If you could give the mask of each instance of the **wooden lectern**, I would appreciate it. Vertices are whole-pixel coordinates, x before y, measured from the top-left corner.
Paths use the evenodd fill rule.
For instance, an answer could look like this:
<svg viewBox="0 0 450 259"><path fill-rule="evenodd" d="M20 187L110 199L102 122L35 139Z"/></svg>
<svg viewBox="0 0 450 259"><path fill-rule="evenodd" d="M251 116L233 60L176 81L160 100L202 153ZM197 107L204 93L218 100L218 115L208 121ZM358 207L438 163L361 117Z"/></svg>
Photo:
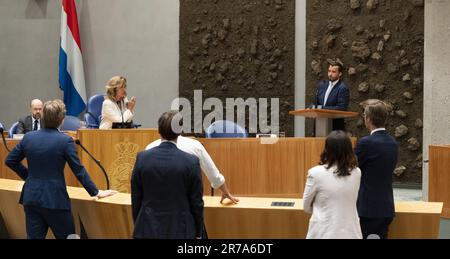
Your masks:
<svg viewBox="0 0 450 259"><path fill-rule="evenodd" d="M356 117L360 114L356 112L340 111L335 110L317 109L305 109L292 111L289 114L296 116L300 116L308 118L315 118L315 137L325 137L331 132L332 128L332 119L347 118Z"/></svg>

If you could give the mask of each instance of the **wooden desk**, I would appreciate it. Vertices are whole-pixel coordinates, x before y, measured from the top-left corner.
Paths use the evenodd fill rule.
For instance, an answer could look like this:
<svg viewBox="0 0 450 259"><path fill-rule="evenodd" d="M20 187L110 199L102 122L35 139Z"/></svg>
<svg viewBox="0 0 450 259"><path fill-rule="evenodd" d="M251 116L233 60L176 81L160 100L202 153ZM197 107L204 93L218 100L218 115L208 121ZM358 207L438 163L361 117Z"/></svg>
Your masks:
<svg viewBox="0 0 450 259"><path fill-rule="evenodd" d="M307 170L318 164L325 142L325 138L281 138L274 144L261 144L264 139L249 138L245 139L197 139L205 146L221 173L225 176L227 184L233 194L244 196L302 198ZM80 130L77 135L80 141L101 163L105 168L110 180L111 188L125 193L130 191L130 179L137 152L144 150L147 145L160 137L156 129L147 129L139 130L134 129L130 130ZM90 157L78 147L78 153L81 161L98 187L102 189L106 188L106 182L103 174L100 169ZM0 178L13 179L20 179L1 162L0 167ZM68 167L66 167L66 182L68 186L82 187ZM204 195L210 195L210 183L204 176ZM7 153L2 145L0 149L0 158L3 162ZM9 139L8 144L12 148L18 141ZM357 139L352 139L354 145ZM220 195L219 191L215 193Z"/></svg>
<svg viewBox="0 0 450 259"><path fill-rule="evenodd" d="M242 196L277 197L300 198L302 197L307 174L307 170L319 164L320 156L325 144L325 138L279 138L277 144L261 144L261 139L251 138L246 139L197 139L203 144L222 174L224 175L227 183L232 193ZM205 190L209 187L209 183L205 183ZM352 139L354 145L357 139Z"/></svg>
<svg viewBox="0 0 450 259"><path fill-rule="evenodd" d="M240 238L250 239L254 238L273 239L282 239L287 238L292 239L305 238L307 233L310 215L303 211L303 199L297 199L245 198L241 198L241 202L237 205L233 206L224 206L220 204L218 197L204 197L205 203L205 223L210 237L217 238L233 239ZM389 238L399 239L410 238L423 238L436 239L439 235L440 216L442 209L442 203L410 202L395 202L396 216L389 229ZM275 208L270 206L273 201L290 202L295 202L295 206L287 208L281 207Z"/></svg>
<svg viewBox="0 0 450 259"><path fill-rule="evenodd" d="M7 152L2 142L2 144L0 144L0 178L11 179L16 180L20 180L20 176L19 178L16 173L9 169L5 164L5 160L8 154L8 150ZM6 139L6 142L9 149L12 150L16 145L19 141L18 140Z"/></svg>
<svg viewBox="0 0 450 259"><path fill-rule="evenodd" d="M219 204L220 197L204 196L205 206L205 224L210 238L269 239L285 238L300 239L306 237L310 216L304 212L301 199L283 199L242 197L239 204L231 206ZM131 199L130 194L120 194L97 201L90 197L84 189L73 187L67 187L71 199L74 218L77 223L80 218L89 238L128 238L132 237L133 225L131 211ZM389 238L438 238L442 203L412 202L396 202L396 216L390 227ZM25 222L23 208L18 202L23 182L4 179L0 179L0 211L9 234L11 238L25 238ZM271 201L287 201L296 203L294 207L270 207Z"/></svg>
<svg viewBox="0 0 450 259"><path fill-rule="evenodd" d="M106 130L94 130L84 129L78 131L78 137L80 141L101 163L105 168L110 180L110 188L122 192L131 192L130 183L131 175L135 162L137 153L144 150L147 145L160 137L157 129L128 129ZM80 159L82 163L90 174L95 183L102 189L106 189L106 181L101 170L89 156L84 152L79 151Z"/></svg>
<svg viewBox="0 0 450 259"><path fill-rule="evenodd" d="M360 114L356 112L342 111L337 110L317 109L303 109L301 110L289 111L290 115L298 116L315 119L315 135L313 136L320 137L326 137L332 130L332 119L347 118L356 117Z"/></svg>
<svg viewBox="0 0 450 259"><path fill-rule="evenodd" d="M130 192L130 182L131 174L136 158L137 152L144 150L146 146L154 140L159 139L159 135L156 129L104 130L79 130L77 134L80 141L86 148L90 152L99 160L106 170L110 180L111 188L123 192ZM81 162L85 167L92 179L100 189L106 189L106 180L101 170L89 156L77 146L77 150ZM17 175L4 164L6 158L8 153L2 144L0 147L0 178L11 179L20 179ZM70 168L66 164L65 173L66 183L68 186L81 187L81 185L73 174ZM11 150L20 140L7 139L7 145Z"/></svg>
<svg viewBox="0 0 450 259"><path fill-rule="evenodd" d="M450 146L446 145L440 146L429 146L429 201L439 202L443 202L444 206L442 216L444 218L450 219Z"/></svg>
<svg viewBox="0 0 450 259"><path fill-rule="evenodd" d="M3 144L1 144L0 147L0 178L16 180L21 180L19 176L13 171L6 166L4 162L8 154L8 152L5 148ZM79 186L79 184L76 178L73 174L71 170L67 164L64 171L65 175L65 180L67 185L70 186ZM11 151L20 141L20 140L6 139L7 146ZM25 159L24 164L26 164L26 160Z"/></svg>

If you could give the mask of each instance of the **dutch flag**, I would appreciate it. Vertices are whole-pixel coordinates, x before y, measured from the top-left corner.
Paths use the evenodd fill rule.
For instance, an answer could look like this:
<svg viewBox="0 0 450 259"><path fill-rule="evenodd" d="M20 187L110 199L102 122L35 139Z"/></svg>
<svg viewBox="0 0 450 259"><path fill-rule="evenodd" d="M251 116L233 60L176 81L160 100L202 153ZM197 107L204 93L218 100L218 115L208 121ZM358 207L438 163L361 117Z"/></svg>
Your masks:
<svg viewBox="0 0 450 259"><path fill-rule="evenodd" d="M77 116L86 109L86 94L84 73L82 55L81 46L76 7L74 0L62 0L61 27L61 43L59 65L59 81L60 87L64 92L64 102L66 105L67 115Z"/></svg>

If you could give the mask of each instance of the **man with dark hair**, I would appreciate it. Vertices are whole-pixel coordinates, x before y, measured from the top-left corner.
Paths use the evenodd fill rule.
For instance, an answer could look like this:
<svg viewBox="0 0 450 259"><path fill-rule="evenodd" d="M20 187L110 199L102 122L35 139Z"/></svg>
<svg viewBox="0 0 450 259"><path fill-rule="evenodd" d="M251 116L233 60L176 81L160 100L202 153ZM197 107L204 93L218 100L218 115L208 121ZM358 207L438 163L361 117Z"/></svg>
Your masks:
<svg viewBox="0 0 450 259"><path fill-rule="evenodd" d="M330 65L328 69L328 80L324 80L319 83L316 94L315 99L315 105L323 107L322 109L346 111L348 108L350 96L348 87L346 85L341 79L343 72L343 65L337 62ZM333 121L332 130L341 130L345 131L345 124L344 119L334 119Z"/></svg>
<svg viewBox="0 0 450 259"><path fill-rule="evenodd" d="M379 100L374 99L363 102L365 124L371 135L361 138L356 145L355 151L362 174L361 183L358 196L357 206L363 238L367 238L370 234L377 234L381 239L386 239L388 234L388 228L395 215L392 181L392 177L397 163L398 155L398 145L395 139L388 134L385 128L388 113L385 103Z"/></svg>
<svg viewBox="0 0 450 259"><path fill-rule="evenodd" d="M172 127L172 121L179 112L171 111L163 114L158 121L158 130L163 142L159 146L139 153L133 170L131 182L132 212L135 224L133 238L180 239L188 239L201 238L203 234L203 190L200 167L198 158L182 151L177 148L177 139L179 135Z"/></svg>
<svg viewBox="0 0 450 259"><path fill-rule="evenodd" d="M229 199L233 203L238 203L239 199L235 197L231 194L225 181L225 177L221 174L211 157L208 153L204 146L197 140L188 137L178 136L177 143L177 148L187 153L195 156L199 158L200 166L207 178L211 183L211 187L215 189L219 189L222 193L221 204L225 199ZM158 146L162 143L161 139L158 139L149 144L145 149L148 150L154 148ZM180 113L175 116L179 116L176 121L183 121Z"/></svg>
<svg viewBox="0 0 450 259"><path fill-rule="evenodd" d="M31 114L23 118L19 119L19 122L17 128L17 134L25 134L31 131L40 130L38 129L44 128L44 123L41 121L43 105L42 101L38 99L35 99L30 102L30 112Z"/></svg>

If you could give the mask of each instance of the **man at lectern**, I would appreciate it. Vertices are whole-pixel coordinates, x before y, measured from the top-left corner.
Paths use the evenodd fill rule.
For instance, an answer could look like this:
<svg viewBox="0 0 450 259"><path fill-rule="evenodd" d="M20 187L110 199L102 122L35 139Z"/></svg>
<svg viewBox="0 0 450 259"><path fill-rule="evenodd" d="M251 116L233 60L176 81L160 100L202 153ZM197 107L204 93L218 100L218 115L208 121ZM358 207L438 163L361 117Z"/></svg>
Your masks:
<svg viewBox="0 0 450 259"><path fill-rule="evenodd" d="M315 105L318 107L322 107L322 109L335 110L346 111L348 108L350 96L349 90L345 82L341 79L343 70L343 65L338 62L329 65L328 74L328 80L324 80L319 83L316 94L315 99ZM343 118L339 119L334 119L333 121L332 130L340 130L345 131L345 123Z"/></svg>

